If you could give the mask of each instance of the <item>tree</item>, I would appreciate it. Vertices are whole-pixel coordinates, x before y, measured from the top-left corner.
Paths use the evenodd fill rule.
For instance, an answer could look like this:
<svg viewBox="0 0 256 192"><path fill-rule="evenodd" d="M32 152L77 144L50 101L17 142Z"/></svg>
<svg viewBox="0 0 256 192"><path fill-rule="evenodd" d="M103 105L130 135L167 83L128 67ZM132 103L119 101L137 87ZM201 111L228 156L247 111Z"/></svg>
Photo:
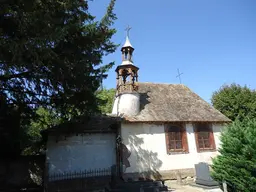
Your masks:
<svg viewBox="0 0 256 192"><path fill-rule="evenodd" d="M230 84L232 85L226 85L222 86L219 90L214 92L211 99L213 106L225 115L232 120L233 120L237 119L242 121L246 118L256 118L256 91L254 90L250 90L248 87L235 84Z"/></svg>
<svg viewBox="0 0 256 192"><path fill-rule="evenodd" d="M30 123L26 130L26 140L23 141L23 149L24 147L23 155L35 155L43 153L45 148L45 142L42 137L41 132L42 131L49 128L59 124L63 121L58 115L51 111L41 107L36 110L37 118Z"/></svg>
<svg viewBox="0 0 256 192"><path fill-rule="evenodd" d="M6 95L0 93L0 149L1 153L0 154L0 158L6 157L10 157L10 156L14 157L18 156L21 151L20 148L20 139L24 136L21 131L20 128L20 119L19 115L17 111L17 108L8 106L7 103L6 99Z"/></svg>
<svg viewBox="0 0 256 192"><path fill-rule="evenodd" d="M117 46L110 40L116 31L111 26L116 17L113 12L115 0L111 0L104 16L99 22L88 12L88 1L54 0L5 0L1 1L0 18L0 95L4 95L6 108L10 110L15 108L15 113L19 118L19 124L24 130L38 115L36 112L39 107L54 111L63 119L74 118L79 115L86 115L98 112L98 100L95 93L99 86L104 73L113 66L113 63L102 65L102 60L103 56L114 52ZM1 121L7 116L8 110L2 110ZM11 129L7 124L1 128Z"/></svg>
<svg viewBox="0 0 256 192"><path fill-rule="evenodd" d="M99 104L99 108L101 112L101 113L105 114L110 113L112 112L113 104L115 98L115 94L116 90L114 88L110 89L105 89L105 88L103 89L99 91L98 90L97 96L100 100L101 102Z"/></svg>
<svg viewBox="0 0 256 192"><path fill-rule="evenodd" d="M61 1L49 0L44 1L38 0L17 0L19 1L10 0L1 3L0 19L0 91L7 94L7 100L8 104L16 105L24 116L31 115L32 111L40 106L55 108L63 117L70 113L77 114L76 110L69 111L70 107L75 107L82 114L94 113L97 109L97 105L95 93L100 84L101 78L100 74L104 73L114 64L112 63L101 66L103 56L114 52L116 48L115 44L111 42L111 38L116 31L110 27L116 18L113 9L115 1L111 0L105 16L99 21L95 21L95 18L88 11L88 1L82 1L60 0Z"/></svg>
<svg viewBox="0 0 256 192"><path fill-rule="evenodd" d="M233 185L237 191L250 192L255 191L256 187L256 139L256 119L253 120L244 120L243 122L237 121L230 125L222 132L221 137L221 141L222 145L219 151L220 155L213 159L212 172L212 176L215 180L219 182L225 181L229 184L230 192Z"/></svg>

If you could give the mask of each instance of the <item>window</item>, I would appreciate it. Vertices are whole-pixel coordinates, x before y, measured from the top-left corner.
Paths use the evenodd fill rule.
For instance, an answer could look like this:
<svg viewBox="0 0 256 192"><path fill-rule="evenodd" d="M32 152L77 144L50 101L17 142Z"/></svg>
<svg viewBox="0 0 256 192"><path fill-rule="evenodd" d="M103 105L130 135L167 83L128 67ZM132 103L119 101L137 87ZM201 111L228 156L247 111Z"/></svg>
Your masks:
<svg viewBox="0 0 256 192"><path fill-rule="evenodd" d="M207 151L215 150L215 144L214 137L211 125L206 123L199 123L194 125L195 138L196 140L197 150L198 152Z"/></svg>
<svg viewBox="0 0 256 192"><path fill-rule="evenodd" d="M187 141L186 131L183 125L165 125L166 141L166 143L167 153L178 152L188 152L188 148Z"/></svg>

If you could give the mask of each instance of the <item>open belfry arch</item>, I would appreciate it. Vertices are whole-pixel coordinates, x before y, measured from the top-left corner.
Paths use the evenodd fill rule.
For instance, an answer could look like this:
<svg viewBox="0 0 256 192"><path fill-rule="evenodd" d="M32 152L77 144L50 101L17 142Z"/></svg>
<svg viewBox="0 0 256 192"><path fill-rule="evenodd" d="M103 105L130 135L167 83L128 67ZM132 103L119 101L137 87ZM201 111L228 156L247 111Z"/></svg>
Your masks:
<svg viewBox="0 0 256 192"><path fill-rule="evenodd" d="M118 66L116 70L117 74L117 94L120 94L126 92L133 92L138 90L138 83L137 85L138 79L138 67L129 64L127 67L127 65L125 66L122 65Z"/></svg>

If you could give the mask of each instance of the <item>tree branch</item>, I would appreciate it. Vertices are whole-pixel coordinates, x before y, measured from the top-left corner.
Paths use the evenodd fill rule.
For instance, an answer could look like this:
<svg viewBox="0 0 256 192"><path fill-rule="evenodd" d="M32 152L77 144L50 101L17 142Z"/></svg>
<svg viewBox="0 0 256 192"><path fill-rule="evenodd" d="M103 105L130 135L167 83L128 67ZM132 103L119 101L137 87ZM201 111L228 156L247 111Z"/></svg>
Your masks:
<svg viewBox="0 0 256 192"><path fill-rule="evenodd" d="M22 72L17 74L5 75L1 75L0 77L0 81L7 81L14 78L21 78L27 75L28 74L32 73L32 71L28 71L26 72Z"/></svg>
<svg viewBox="0 0 256 192"><path fill-rule="evenodd" d="M31 91L28 91L20 89L6 88L0 88L0 90L9 91L7 92L12 92L21 93L30 94L30 96L38 96L51 97L52 95L45 94L35 93Z"/></svg>

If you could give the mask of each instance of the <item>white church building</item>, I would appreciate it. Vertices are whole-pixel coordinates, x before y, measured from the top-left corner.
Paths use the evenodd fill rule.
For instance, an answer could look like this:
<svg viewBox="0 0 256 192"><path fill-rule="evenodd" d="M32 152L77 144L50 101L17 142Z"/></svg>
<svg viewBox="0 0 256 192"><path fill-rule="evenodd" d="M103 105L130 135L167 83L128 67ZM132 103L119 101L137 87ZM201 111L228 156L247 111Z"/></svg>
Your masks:
<svg viewBox="0 0 256 192"><path fill-rule="evenodd" d="M138 81L139 68L134 63L132 58L134 50L127 35L126 41L121 49L122 55L122 62L116 69L117 79L117 83L115 99L112 114L92 117L92 118L82 120L78 123L69 123L47 130L47 150L46 155L49 174L60 173L85 170L90 169L102 169L117 165L118 169L122 174L124 179L131 178L135 180L142 177L173 179L178 172L183 176L195 176L194 165L200 162L206 162L211 164L211 159L219 153L217 151L220 146L220 142L219 138L222 129L225 124L230 122L229 119L213 107L184 85L180 84L144 83Z"/></svg>

